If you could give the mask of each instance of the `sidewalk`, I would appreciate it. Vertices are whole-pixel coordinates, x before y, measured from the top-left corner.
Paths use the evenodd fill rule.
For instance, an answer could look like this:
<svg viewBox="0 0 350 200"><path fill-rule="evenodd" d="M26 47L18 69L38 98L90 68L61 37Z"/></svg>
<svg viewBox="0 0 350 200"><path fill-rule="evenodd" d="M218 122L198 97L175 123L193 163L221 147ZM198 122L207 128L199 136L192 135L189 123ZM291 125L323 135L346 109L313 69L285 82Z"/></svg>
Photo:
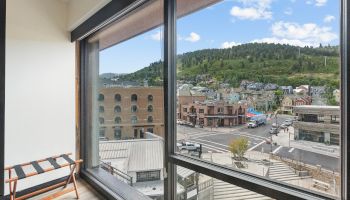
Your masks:
<svg viewBox="0 0 350 200"><path fill-rule="evenodd" d="M340 154L340 147L338 146L332 145L328 145L321 143L313 142L302 140L294 140L294 129L293 127L289 127L289 132L284 132L282 129L279 133L278 136L274 135L272 137L273 142L276 142L278 146L279 145L286 147L289 147L303 150L312 152L329 156L339 158Z"/></svg>

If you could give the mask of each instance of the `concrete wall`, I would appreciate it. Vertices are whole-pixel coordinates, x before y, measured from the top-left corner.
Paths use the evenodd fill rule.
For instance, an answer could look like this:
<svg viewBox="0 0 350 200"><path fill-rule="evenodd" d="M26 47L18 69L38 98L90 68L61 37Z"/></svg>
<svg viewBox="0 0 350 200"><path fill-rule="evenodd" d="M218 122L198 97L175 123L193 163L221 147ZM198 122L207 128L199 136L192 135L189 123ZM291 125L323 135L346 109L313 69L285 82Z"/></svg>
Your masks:
<svg viewBox="0 0 350 200"><path fill-rule="evenodd" d="M54 0L12 0L7 2L6 53L6 91L5 124L5 165L7 166L69 152L75 152L75 44L70 42L69 33L67 29L67 2ZM67 175L67 170L60 170L20 181L18 185L18 190L45 182Z"/></svg>

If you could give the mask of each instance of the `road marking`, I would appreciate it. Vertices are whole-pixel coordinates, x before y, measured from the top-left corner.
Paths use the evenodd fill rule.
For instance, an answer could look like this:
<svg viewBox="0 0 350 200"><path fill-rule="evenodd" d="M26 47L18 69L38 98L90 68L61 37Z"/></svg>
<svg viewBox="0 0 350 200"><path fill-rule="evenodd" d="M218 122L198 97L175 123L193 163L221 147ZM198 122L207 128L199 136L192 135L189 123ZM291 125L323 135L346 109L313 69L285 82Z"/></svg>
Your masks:
<svg viewBox="0 0 350 200"><path fill-rule="evenodd" d="M261 142L247 150L247 151L251 151L261 145L265 143L265 141L263 141Z"/></svg>
<svg viewBox="0 0 350 200"><path fill-rule="evenodd" d="M225 149L211 145L203 143L199 143L202 144L204 146L208 146L212 148L217 149L224 152L230 152L226 149ZM191 140L187 140L190 142L194 143L198 143L198 142Z"/></svg>
<svg viewBox="0 0 350 200"><path fill-rule="evenodd" d="M205 142L211 143L219 145L226 147L230 147L227 145L226 145L219 143L211 141L200 139L197 138L192 140L199 140Z"/></svg>
<svg viewBox="0 0 350 200"><path fill-rule="evenodd" d="M287 152L292 153L293 152L295 148L292 148Z"/></svg>
<svg viewBox="0 0 350 200"><path fill-rule="evenodd" d="M219 153L224 153L226 152L216 149L215 149L205 145L202 145L204 149L205 148L209 150L212 150Z"/></svg>
<svg viewBox="0 0 350 200"><path fill-rule="evenodd" d="M238 135L250 138L257 139L263 139L263 140L267 139L267 138L255 135L248 134L244 133L237 133L233 135Z"/></svg>
<svg viewBox="0 0 350 200"><path fill-rule="evenodd" d="M279 147L275 149L272 153L272 154L276 154L283 146L279 146Z"/></svg>

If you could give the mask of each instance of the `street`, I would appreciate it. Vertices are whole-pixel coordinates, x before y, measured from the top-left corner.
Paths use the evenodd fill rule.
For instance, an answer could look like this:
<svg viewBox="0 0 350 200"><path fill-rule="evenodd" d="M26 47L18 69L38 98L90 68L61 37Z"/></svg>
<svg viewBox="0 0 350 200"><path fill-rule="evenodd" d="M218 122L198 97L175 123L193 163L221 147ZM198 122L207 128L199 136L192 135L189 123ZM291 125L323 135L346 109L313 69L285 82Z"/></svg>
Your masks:
<svg viewBox="0 0 350 200"><path fill-rule="evenodd" d="M333 171L338 172L340 171L339 158L334 157L321 154L300 149L282 146L273 144L273 142L267 145L266 141L271 139L269 131L272 126L272 123L276 123L274 119L268 121L267 125L255 128L247 128L245 125L230 128L232 129L224 128L211 128L213 129L194 128L178 125L177 128L177 133L183 135L185 139L184 140L195 143L202 144L203 152L207 152L209 151L219 153L229 152L229 144L231 141L240 137L246 137L248 140L248 151L255 151L267 153L271 152L275 155L312 165L320 165L324 168ZM277 120L279 124L288 118L280 116Z"/></svg>

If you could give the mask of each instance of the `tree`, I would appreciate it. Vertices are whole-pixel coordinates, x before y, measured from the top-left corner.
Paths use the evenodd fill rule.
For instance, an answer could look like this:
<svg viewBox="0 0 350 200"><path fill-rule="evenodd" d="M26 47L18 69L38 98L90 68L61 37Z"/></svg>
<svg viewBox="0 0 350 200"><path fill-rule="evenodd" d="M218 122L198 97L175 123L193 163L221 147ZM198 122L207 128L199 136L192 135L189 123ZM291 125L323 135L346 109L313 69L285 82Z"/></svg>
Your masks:
<svg viewBox="0 0 350 200"><path fill-rule="evenodd" d="M248 149L248 139L244 137L239 137L239 138L232 140L229 145L229 149L233 156L234 157L241 159L245 156L244 155Z"/></svg>

